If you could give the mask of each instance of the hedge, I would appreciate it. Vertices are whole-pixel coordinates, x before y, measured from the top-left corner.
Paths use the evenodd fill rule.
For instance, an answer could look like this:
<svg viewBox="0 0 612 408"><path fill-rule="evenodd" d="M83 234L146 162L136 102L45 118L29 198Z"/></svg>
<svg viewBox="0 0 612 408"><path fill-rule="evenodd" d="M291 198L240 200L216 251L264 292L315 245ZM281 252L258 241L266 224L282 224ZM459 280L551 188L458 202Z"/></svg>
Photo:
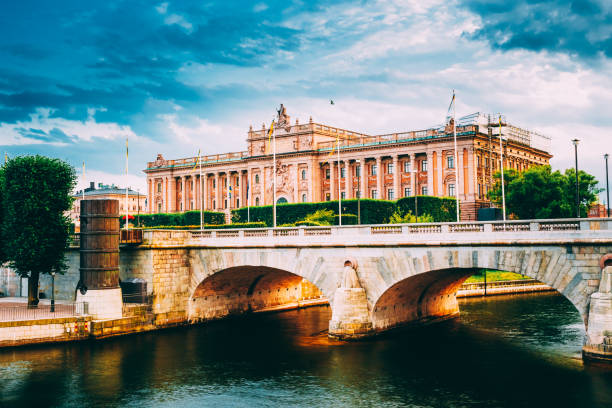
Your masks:
<svg viewBox="0 0 612 408"><path fill-rule="evenodd" d="M277 225L288 224L293 224L320 209L328 209L338 213L338 201L325 201L327 202L307 203L297 203L293 204L287 203L277 205ZM361 222L364 224L383 224L387 222L390 216L395 210L395 202L383 200L364 199L360 200L361 212ZM250 207L250 221L264 221L267 226L272 226L272 205L265 205L267 206ZM343 213L357 214L358 200L342 200L342 209ZM245 222L247 219L247 207L232 210L232 222Z"/></svg>
<svg viewBox="0 0 612 408"><path fill-rule="evenodd" d="M411 211L414 215L414 197L406 197L395 201L364 199L359 200L361 208L361 224L387 224L391 215L398 209L405 211ZM338 201L327 201L325 202L309 203L281 204L277 205L277 225L290 224L295 224L316 211L322 209L330 209L338 214ZM436 222L451 222L456 220L456 199L449 197L417 196L419 214L430 214ZM264 221L267 226L272 226L272 205L250 207L250 221ZM353 214L357 219L358 209L358 199L342 200L342 208L343 214ZM232 222L245 222L247 218L247 207L232 210ZM344 221L343 215L343 225L351 225L351 220Z"/></svg>
<svg viewBox="0 0 612 408"><path fill-rule="evenodd" d="M456 221L456 198L451 197L417 196L418 214L430 214L433 218L434 222L451 222ZM415 214L415 201L414 197L404 197L396 201L397 208L404 212L409 211L413 214Z"/></svg>
<svg viewBox="0 0 612 408"><path fill-rule="evenodd" d="M265 223L261 222L252 222L250 223L245 223L223 224L209 224L203 225L204 229L234 229L241 228L239 229L250 228L266 228ZM143 229L156 229L179 230L199 230L201 225L184 225L180 226L174 225L163 225L161 226L149 226L141 228Z"/></svg>
<svg viewBox="0 0 612 408"><path fill-rule="evenodd" d="M145 227L158 226L184 226L197 225L199 229L200 221L200 211L189 211L182 213L165 213L143 214L135 216L134 224L140 221L140 225ZM220 212L203 211L203 224L213 224L217 225L225 223L225 215Z"/></svg>

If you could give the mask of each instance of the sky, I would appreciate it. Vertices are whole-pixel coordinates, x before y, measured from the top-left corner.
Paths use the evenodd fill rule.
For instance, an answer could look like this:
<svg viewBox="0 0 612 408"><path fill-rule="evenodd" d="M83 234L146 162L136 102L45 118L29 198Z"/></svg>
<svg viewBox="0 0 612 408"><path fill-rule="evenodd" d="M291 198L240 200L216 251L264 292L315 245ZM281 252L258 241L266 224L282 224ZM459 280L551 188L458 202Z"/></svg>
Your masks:
<svg viewBox="0 0 612 408"><path fill-rule="evenodd" d="M319 1L315 0L253 1L172 1L108 0L103 2L22 0L2 3L0 15L0 150L10 155L39 154L62 158L81 170L81 162L86 162L86 177L79 177L78 189L90 181L128 185L145 193L146 179L142 169L160 153L167 159L195 156L200 148L204 155L245 150L248 128L269 124L282 102L293 120L317 122L369 134L379 134L429 128L444 121L453 88L457 95L457 116L475 112L504 113L509 122L551 136L552 168L562 170L575 165L571 139L579 138L579 166L605 183L604 152L612 153L612 2L608 0L449 0ZM129 175L125 176L125 138L130 146Z"/></svg>

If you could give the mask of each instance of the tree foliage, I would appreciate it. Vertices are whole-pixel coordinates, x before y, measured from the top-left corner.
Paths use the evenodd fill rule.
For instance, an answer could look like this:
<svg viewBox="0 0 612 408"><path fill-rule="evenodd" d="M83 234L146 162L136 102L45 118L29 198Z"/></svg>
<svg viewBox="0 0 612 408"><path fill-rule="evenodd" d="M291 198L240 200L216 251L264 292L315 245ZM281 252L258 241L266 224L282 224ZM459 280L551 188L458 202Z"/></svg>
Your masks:
<svg viewBox="0 0 612 408"><path fill-rule="evenodd" d="M5 241L3 235L3 227L2 229L4 214L5 199L4 194L4 185L3 181L4 175L4 165L0 169L0 266L7 261L5 246Z"/></svg>
<svg viewBox="0 0 612 408"><path fill-rule="evenodd" d="M389 222L391 224L414 223L420 222L423 223L435 222L433 218L430 214L421 214L418 218L410 211L404 211L399 207L391 216Z"/></svg>
<svg viewBox="0 0 612 408"><path fill-rule="evenodd" d="M69 243L70 220L65 214L71 207L72 201L71 192L75 186L76 176L74 169L68 164L60 160L37 155L13 158L5 164L2 184L4 208L2 228L3 246L10 265L20 276L29 278L29 294L28 305L35 306L38 302L38 278L41 273L62 273L66 270L65 253Z"/></svg>
<svg viewBox="0 0 612 408"><path fill-rule="evenodd" d="M567 169L563 174L559 171L552 171L550 166L537 166L520 173L515 170L504 170L504 180L507 214L514 214L517 218L524 219L571 218L576 216L575 199L575 169ZM583 171L579 171L580 212L582 217L586 217L589 207L596 199L598 194L601 190L597 188L597 181L595 177ZM501 206L502 201L501 180L501 173L497 172L493 175L496 181L488 196L491 201Z"/></svg>

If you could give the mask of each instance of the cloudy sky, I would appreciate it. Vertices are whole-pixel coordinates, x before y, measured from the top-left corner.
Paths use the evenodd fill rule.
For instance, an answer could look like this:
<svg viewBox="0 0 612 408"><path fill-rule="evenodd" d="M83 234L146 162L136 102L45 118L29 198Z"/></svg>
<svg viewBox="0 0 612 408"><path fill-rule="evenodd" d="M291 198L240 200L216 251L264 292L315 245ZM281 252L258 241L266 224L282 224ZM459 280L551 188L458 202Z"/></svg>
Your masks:
<svg viewBox="0 0 612 408"><path fill-rule="evenodd" d="M38 153L63 158L80 169L83 159L87 167L87 179L145 188L144 168L159 152L168 158L194 156L200 148L204 154L244 150L247 128L270 122L279 103L284 103L292 119L312 120L371 134L428 128L444 120L452 89L457 90L457 114L503 112L511 122L552 136L553 167L563 169L573 165L572 138L580 138L579 166L604 180L603 152L612 153L612 3L608 0L480 0L288 1L170 1L110 0L102 2L23 0L4 3L0 15L0 149L10 155ZM123 176L125 137L130 139L130 177Z"/></svg>

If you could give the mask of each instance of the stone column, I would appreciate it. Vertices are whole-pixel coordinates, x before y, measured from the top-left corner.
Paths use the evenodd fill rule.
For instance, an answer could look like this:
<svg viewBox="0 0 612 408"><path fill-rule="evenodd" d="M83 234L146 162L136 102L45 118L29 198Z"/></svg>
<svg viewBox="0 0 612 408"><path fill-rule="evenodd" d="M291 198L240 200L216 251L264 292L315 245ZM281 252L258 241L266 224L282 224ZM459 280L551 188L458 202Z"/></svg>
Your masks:
<svg viewBox="0 0 612 408"><path fill-rule="evenodd" d="M474 150L469 148L468 155L468 192L471 200L473 199L475 192L475 178L476 180L474 168L475 163L474 154Z"/></svg>
<svg viewBox="0 0 612 408"><path fill-rule="evenodd" d="M445 196L448 194L447 193L444 189L443 176L444 170L443 172L444 167L443 152L442 150L438 150L437 153L437 178L435 181L436 185L437 183L438 196Z"/></svg>
<svg viewBox="0 0 612 408"><path fill-rule="evenodd" d="M313 192L315 180L314 181L313 171L313 167L311 164L307 163L307 178L308 192L307 201L310 202L316 201L314 199Z"/></svg>
<svg viewBox="0 0 612 408"><path fill-rule="evenodd" d="M335 198L336 193L335 180L334 161L332 160L331 159L329 163L330 167L330 200L334 200Z"/></svg>
<svg viewBox="0 0 612 408"><path fill-rule="evenodd" d="M432 152L427 152L427 185L428 195L433 195L433 156Z"/></svg>
<svg viewBox="0 0 612 408"><path fill-rule="evenodd" d="M177 211L176 202L176 187L177 181L176 177L172 176L169 180L169 212L175 212Z"/></svg>
<svg viewBox="0 0 612 408"><path fill-rule="evenodd" d="M297 162L294 164L295 170L294 187L293 202L296 203L300 202L299 185L300 185L301 175L299 165Z"/></svg>
<svg viewBox="0 0 612 408"><path fill-rule="evenodd" d="M220 201L221 203L220 196L221 187L220 184L220 177L219 172L215 172L214 176L215 184L215 196L214 200L216 205L212 209L217 210L222 207L220 207Z"/></svg>
<svg viewBox="0 0 612 408"><path fill-rule="evenodd" d="M353 167L355 166L352 166L350 160L347 160L346 165L346 199L349 200L354 197L353 196Z"/></svg>
<svg viewBox="0 0 612 408"><path fill-rule="evenodd" d="M260 166L259 170L260 170L259 174L260 178L260 205L266 205L265 198L265 168L264 166Z"/></svg>
<svg viewBox="0 0 612 408"><path fill-rule="evenodd" d="M163 205L162 207L163 211L167 213L169 211L168 198L168 177L164 177L162 183L162 188L163 192L162 193Z"/></svg>
<svg viewBox="0 0 612 408"><path fill-rule="evenodd" d="M401 175L399 165L399 159L398 155L394 155L393 158L393 166L394 170L393 179L393 185L395 197L395 199L399 199L401 197L400 188L400 181Z"/></svg>
<svg viewBox="0 0 612 408"><path fill-rule="evenodd" d="M247 181L245 187L245 205L250 206L252 205L252 201L251 198L253 185L252 184L252 170L249 166L247 169Z"/></svg>
<svg viewBox="0 0 612 408"><path fill-rule="evenodd" d="M152 209L151 211L152 206L151 201L152 203L153 192L152 185L154 185L154 180L150 179L148 181L148 196L147 203L148 201L147 211L148 213L152 213ZM140 197L139 200L140 202Z"/></svg>
<svg viewBox="0 0 612 408"><path fill-rule="evenodd" d="M206 173L202 173L202 188L201 197L202 209L207 211L208 207L208 178Z"/></svg>
<svg viewBox="0 0 612 408"><path fill-rule="evenodd" d="M382 166L382 159L380 156L376 157L376 190L378 193L378 199L379 199L383 198L383 187Z"/></svg>
<svg viewBox="0 0 612 408"><path fill-rule="evenodd" d="M241 169L239 170L238 171L238 199L239 199L236 205L236 208L241 208L239 207L244 206L243 195L243 178L242 180L243 170Z"/></svg>
<svg viewBox="0 0 612 408"><path fill-rule="evenodd" d="M362 157L360 163L360 180L359 180L361 184L360 188L361 192L361 198L367 198L369 197L368 192L368 175L366 161L366 157Z"/></svg>
<svg viewBox="0 0 612 408"><path fill-rule="evenodd" d="M602 273L598 292L593 293L590 297L590 302L587 329L587 339L586 343L583 347L583 359L590 360L612 364L612 254L607 254L601 259Z"/></svg>
<svg viewBox="0 0 612 408"><path fill-rule="evenodd" d="M180 181L181 179L181 186L182 196L181 194L182 202L182 211L186 211L187 209L187 193L186 176L181 176ZM180 211L180 206L178 208Z"/></svg>
<svg viewBox="0 0 612 408"><path fill-rule="evenodd" d="M417 195L416 186L416 173L411 172L410 175L410 183L412 194L413 195ZM416 155L408 154L408 159L410 163L410 169L413 170L418 170L416 166Z"/></svg>

